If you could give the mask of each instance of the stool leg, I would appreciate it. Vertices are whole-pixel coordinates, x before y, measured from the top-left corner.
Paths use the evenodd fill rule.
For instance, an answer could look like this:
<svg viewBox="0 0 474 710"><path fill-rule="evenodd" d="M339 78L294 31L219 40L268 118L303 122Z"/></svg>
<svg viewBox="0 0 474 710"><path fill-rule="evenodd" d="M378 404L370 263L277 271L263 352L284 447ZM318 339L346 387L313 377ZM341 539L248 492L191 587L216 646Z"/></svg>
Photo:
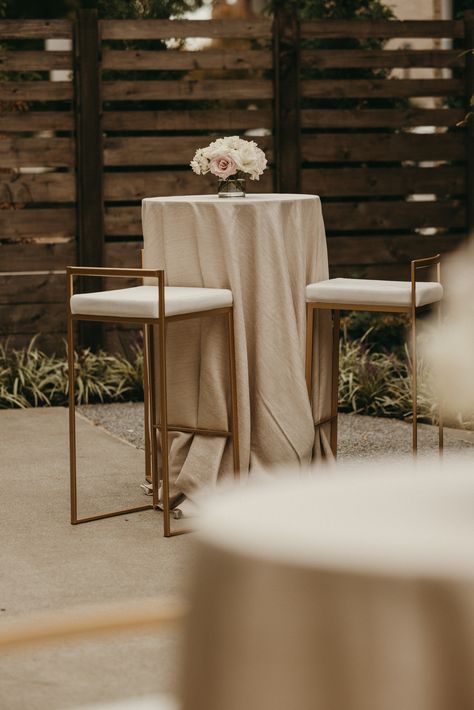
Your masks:
<svg viewBox="0 0 474 710"><path fill-rule="evenodd" d="M411 317L412 352L412 431L412 443L413 455L417 456L417 442L418 444L417 435L417 356L416 333L416 309L413 307Z"/></svg>
<svg viewBox="0 0 474 710"><path fill-rule="evenodd" d="M76 433L75 410L75 379L74 356L74 325L70 313L68 313L67 320L67 338L68 360L68 392L69 414L69 445L70 467L70 494L71 524L77 524L77 479L76 456Z"/></svg>
<svg viewBox="0 0 474 710"><path fill-rule="evenodd" d="M444 448L444 431L443 412L441 402L438 402L438 447L440 456L444 455L443 454ZM442 302L440 301L438 305L438 319L439 325L441 325L442 319ZM438 274L438 281L439 279L439 272ZM439 270L439 263L438 268Z"/></svg>
<svg viewBox="0 0 474 710"><path fill-rule="evenodd" d="M239 479L240 469L240 455L238 411L237 394L236 362L235 357L235 337L234 328L233 309L227 314L228 348L229 376L230 380L231 416L232 448L233 458L234 477Z"/></svg>
<svg viewBox="0 0 474 710"><path fill-rule="evenodd" d="M159 486L158 463L157 430L156 384L156 353L154 340L155 334L153 326L146 325L148 351L147 364L149 369L148 380L149 383L148 396L145 400L145 408L148 407L149 415L149 423L148 440L150 448L152 491L153 496L152 503L155 510L159 504Z"/></svg>
<svg viewBox="0 0 474 710"><path fill-rule="evenodd" d="M331 447L334 457L337 458L337 437L338 415L338 398L339 376L339 347L340 325L340 310L333 310L333 327L332 350L332 370L331 393L331 432L330 439Z"/></svg>
<svg viewBox="0 0 474 710"><path fill-rule="evenodd" d="M305 369L306 383L311 406L312 406L312 379L313 357L314 320L314 309L310 303L307 303L306 310L306 356Z"/></svg>
<svg viewBox="0 0 474 710"><path fill-rule="evenodd" d="M160 432L162 471L163 504L164 520L164 537L171 537L170 516L170 494L169 471L169 453L168 430L167 399L166 351L166 325L165 318L161 318L158 323L159 363L160 374L159 383Z"/></svg>
<svg viewBox="0 0 474 710"><path fill-rule="evenodd" d="M149 326L144 324L143 331L143 378L144 400L144 433L145 455L145 476L148 483L152 482L152 474L151 469L152 465L151 450L150 412L150 380L149 357Z"/></svg>

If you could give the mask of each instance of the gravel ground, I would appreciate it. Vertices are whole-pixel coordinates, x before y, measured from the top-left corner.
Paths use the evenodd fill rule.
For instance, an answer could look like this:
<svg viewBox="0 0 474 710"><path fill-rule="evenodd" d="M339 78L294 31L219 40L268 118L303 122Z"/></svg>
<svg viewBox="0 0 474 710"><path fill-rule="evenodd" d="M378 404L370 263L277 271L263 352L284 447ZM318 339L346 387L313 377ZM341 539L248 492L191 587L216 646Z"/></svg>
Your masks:
<svg viewBox="0 0 474 710"><path fill-rule="evenodd" d="M411 454L411 424L397 420L356 415L340 414L339 422L338 460L354 462L371 459L378 459L388 456L406 456ZM143 403L125 403L123 404L89 405L80 407L81 413L98 425L103 427L113 434L139 448L144 448L143 429ZM450 429L445 429L445 445L446 451L474 453L474 432ZM436 455L437 443L437 428L427 425L419 425L419 452Z"/></svg>

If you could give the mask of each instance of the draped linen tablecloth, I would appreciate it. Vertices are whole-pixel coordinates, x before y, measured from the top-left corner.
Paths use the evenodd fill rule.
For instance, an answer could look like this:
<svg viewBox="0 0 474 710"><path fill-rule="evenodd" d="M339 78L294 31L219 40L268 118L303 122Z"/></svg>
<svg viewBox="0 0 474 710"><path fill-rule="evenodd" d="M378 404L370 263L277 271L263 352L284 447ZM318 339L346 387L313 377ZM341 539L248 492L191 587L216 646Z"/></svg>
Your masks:
<svg viewBox="0 0 474 710"><path fill-rule="evenodd" d="M339 466L337 474L298 478L295 471L288 471L288 480L271 480L270 485L250 485L207 501L201 513L194 565L191 611L187 624L181 698L183 710L472 710L474 703L474 478L471 460L455 465L452 461L439 468L435 462L424 467L398 461L388 468L373 462L347 472Z"/></svg>
<svg viewBox="0 0 474 710"><path fill-rule="evenodd" d="M313 195L261 194L240 198L220 199L216 196L189 196L145 198L142 205L145 268L164 268L167 285L232 289L234 304L241 468L243 474L253 469L284 464L306 465L310 461L313 447L317 458L324 452L330 455L326 428L315 430L305 382L305 284L328 278L327 248L320 199ZM228 395L225 325L220 319L209 318L169 324L167 337L169 424L212 428L227 427ZM170 474L173 495L182 493L192 498L196 490L214 486L217 479L232 470L230 444L224 439L177 433L170 433ZM316 325L314 412L317 417L329 416L330 405L330 317L325 313Z"/></svg>

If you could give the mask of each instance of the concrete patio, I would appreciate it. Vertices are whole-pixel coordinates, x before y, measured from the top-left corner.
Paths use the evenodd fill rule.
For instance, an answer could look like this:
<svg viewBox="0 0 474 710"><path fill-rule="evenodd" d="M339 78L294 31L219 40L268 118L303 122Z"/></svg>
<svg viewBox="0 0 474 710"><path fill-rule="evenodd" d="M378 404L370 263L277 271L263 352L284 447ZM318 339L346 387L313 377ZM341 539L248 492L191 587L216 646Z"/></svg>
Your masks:
<svg viewBox="0 0 474 710"><path fill-rule="evenodd" d="M0 548L1 587L0 592L0 622L42 610L66 608L92 603L159 595L182 596L186 589L187 571L194 552L191 535L165 540L162 536L161 513L147 511L73 527L69 523L67 409L0 410L0 478L2 509L2 544ZM36 650L0 656L0 708L7 710L57 710L97 702L170 691L174 686L179 656L179 633L156 635L121 636L102 642L64 643ZM78 416L79 473L81 484L80 505L83 515L143 503L144 499L138 484L143 480L143 452L136 447L141 445L141 404L94 407L86 411L101 427ZM346 416L341 417L340 451L342 460L358 460L390 453L403 454L409 452L410 426L402 422ZM471 456L474 451L474 435L470 432L447 432L447 455L462 450ZM436 438L432 427L422 427L420 435L422 452L433 448ZM105 425L116 435L106 432Z"/></svg>

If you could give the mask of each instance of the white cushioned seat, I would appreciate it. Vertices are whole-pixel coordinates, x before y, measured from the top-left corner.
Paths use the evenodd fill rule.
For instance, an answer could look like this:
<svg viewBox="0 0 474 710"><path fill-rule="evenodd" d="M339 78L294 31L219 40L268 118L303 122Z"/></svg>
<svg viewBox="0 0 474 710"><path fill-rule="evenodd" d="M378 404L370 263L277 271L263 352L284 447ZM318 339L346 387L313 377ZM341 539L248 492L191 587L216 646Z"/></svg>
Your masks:
<svg viewBox="0 0 474 710"><path fill-rule="evenodd" d="M135 287L72 295L70 303L71 313L76 315L145 318L158 318L158 286L144 285ZM232 292L226 289L187 287L165 287L165 308L166 316L171 316L228 307L233 304Z"/></svg>
<svg viewBox="0 0 474 710"><path fill-rule="evenodd" d="M411 306L411 282L365 279L336 278L310 284L306 288L306 302L317 302L343 304L389 306ZM416 306L419 307L440 301L443 295L443 287L438 282L416 282Z"/></svg>

